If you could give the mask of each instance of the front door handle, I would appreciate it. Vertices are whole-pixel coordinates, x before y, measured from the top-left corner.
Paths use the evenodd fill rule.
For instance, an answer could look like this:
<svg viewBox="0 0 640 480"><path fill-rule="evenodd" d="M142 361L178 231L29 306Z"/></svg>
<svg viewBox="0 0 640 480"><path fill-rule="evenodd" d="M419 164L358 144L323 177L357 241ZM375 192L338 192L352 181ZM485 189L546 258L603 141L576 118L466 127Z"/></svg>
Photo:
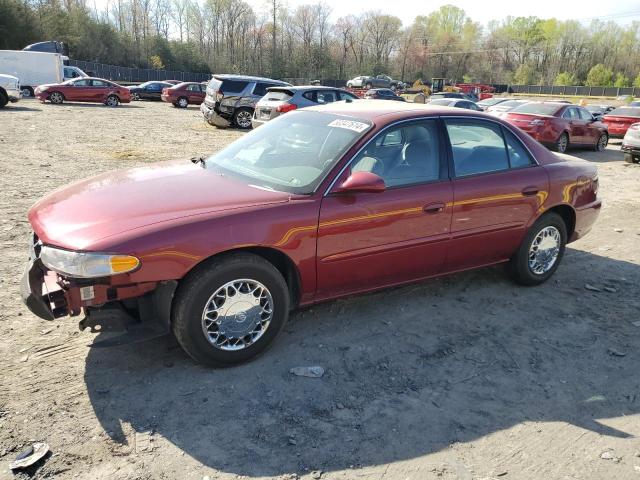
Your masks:
<svg viewBox="0 0 640 480"><path fill-rule="evenodd" d="M539 189L536 187L528 187L522 190L522 194L525 196L533 196L538 194L539 193Z"/></svg>
<svg viewBox="0 0 640 480"><path fill-rule="evenodd" d="M423 211L426 213L433 214L442 212L445 208L445 204L443 203L432 203L423 207Z"/></svg>

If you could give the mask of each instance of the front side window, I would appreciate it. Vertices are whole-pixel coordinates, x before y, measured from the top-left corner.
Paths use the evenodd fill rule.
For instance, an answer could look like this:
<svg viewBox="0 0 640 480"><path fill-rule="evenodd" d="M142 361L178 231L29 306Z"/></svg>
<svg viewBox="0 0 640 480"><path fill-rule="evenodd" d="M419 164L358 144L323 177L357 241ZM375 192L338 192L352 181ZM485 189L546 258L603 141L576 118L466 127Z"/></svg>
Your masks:
<svg viewBox="0 0 640 480"><path fill-rule="evenodd" d="M436 181L441 178L442 160L440 140L437 123L433 119L406 123L388 129L380 134L351 162L351 171L365 171L377 174L383 179L387 187L397 187Z"/></svg>
<svg viewBox="0 0 640 480"><path fill-rule="evenodd" d="M331 103L337 101L337 96L335 91L317 91L316 96L316 102L320 104L324 104Z"/></svg>
<svg viewBox="0 0 640 480"><path fill-rule="evenodd" d="M592 113L583 108L579 108L578 111L581 119L584 120L591 121L594 119Z"/></svg>
<svg viewBox="0 0 640 480"><path fill-rule="evenodd" d="M200 85L196 84L191 84L193 85L189 85L187 88L188 91L197 92L201 92Z"/></svg>
<svg viewBox="0 0 640 480"><path fill-rule="evenodd" d="M76 87L86 87L90 86L91 81L86 79L81 79L73 82L73 86Z"/></svg>
<svg viewBox="0 0 640 480"><path fill-rule="evenodd" d="M251 185L298 194L308 194L314 192L326 175L353 144L371 128L371 123L366 120L319 112L312 112L301 110L282 115L240 138L221 151L208 158L205 163L207 168L218 169L224 173L241 179Z"/></svg>
<svg viewBox="0 0 640 480"><path fill-rule="evenodd" d="M479 120L451 119L446 119L445 122L452 149L455 172L458 177L509 169L509 161L500 126L492 123Z"/></svg>

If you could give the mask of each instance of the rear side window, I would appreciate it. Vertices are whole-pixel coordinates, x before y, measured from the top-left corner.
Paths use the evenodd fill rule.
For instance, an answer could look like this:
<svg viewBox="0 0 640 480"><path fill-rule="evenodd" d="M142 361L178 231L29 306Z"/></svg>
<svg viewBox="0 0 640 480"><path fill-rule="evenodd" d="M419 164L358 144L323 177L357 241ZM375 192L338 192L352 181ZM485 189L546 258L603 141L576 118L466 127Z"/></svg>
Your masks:
<svg viewBox="0 0 640 480"><path fill-rule="evenodd" d="M111 86L111 84L101 80L92 80L92 85L95 87L107 87Z"/></svg>
<svg viewBox="0 0 640 480"><path fill-rule="evenodd" d="M231 80L224 79L222 82L221 88L224 93L236 93L234 94L242 93L248 84L249 83L245 81Z"/></svg>
<svg viewBox="0 0 640 480"><path fill-rule="evenodd" d="M267 91L265 100L270 101L286 101L290 100L293 96L291 92L282 90L278 90L274 91Z"/></svg>
<svg viewBox="0 0 640 480"><path fill-rule="evenodd" d="M509 161L501 129L498 125L478 120L446 119L445 122L452 149L456 177L473 175L483 173L505 170L509 168Z"/></svg>
<svg viewBox="0 0 640 480"><path fill-rule="evenodd" d="M521 168L530 166L534 164L534 162L529 153L521 142L513 133L506 129L503 129L511 168Z"/></svg>
<svg viewBox="0 0 640 480"><path fill-rule="evenodd" d="M256 83L256 84L253 91L254 95L263 96L267 93L267 88L274 86L271 84L259 82L260 83Z"/></svg>
<svg viewBox="0 0 640 480"><path fill-rule="evenodd" d="M188 91L199 92L200 92L200 85L196 84L191 84L193 85L189 85L187 88Z"/></svg>

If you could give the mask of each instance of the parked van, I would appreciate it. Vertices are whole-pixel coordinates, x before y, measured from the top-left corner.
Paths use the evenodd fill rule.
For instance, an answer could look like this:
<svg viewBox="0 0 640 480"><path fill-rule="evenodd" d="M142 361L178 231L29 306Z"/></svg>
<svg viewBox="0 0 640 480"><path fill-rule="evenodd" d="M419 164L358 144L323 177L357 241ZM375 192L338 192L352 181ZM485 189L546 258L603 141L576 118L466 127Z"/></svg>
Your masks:
<svg viewBox="0 0 640 480"><path fill-rule="evenodd" d="M20 80L22 97L33 97L35 88L43 84L58 83L78 77L87 77L88 75L77 67L64 65L64 61L69 59L57 53L48 53L33 51L0 50L0 74L12 75Z"/></svg>

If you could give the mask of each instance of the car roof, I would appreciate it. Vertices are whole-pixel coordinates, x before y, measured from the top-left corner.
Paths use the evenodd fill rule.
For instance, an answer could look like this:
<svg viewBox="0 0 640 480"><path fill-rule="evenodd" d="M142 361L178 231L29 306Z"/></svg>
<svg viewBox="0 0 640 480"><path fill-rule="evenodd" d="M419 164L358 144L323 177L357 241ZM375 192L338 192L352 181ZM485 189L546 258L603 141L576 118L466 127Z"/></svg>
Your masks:
<svg viewBox="0 0 640 480"><path fill-rule="evenodd" d="M260 81L273 83L277 83L287 85L287 83L281 80L275 80L270 78L253 76L242 75L230 74L214 74L213 77L219 80L233 80L256 81Z"/></svg>
<svg viewBox="0 0 640 480"><path fill-rule="evenodd" d="M365 100L367 101L338 102L322 105L306 107L304 111L315 111L359 118L371 121L375 123L384 123L398 119L415 117L422 113L429 116L447 115L484 117L495 122L495 117L485 113L470 110L466 110L453 107L405 102L391 102L387 100Z"/></svg>

